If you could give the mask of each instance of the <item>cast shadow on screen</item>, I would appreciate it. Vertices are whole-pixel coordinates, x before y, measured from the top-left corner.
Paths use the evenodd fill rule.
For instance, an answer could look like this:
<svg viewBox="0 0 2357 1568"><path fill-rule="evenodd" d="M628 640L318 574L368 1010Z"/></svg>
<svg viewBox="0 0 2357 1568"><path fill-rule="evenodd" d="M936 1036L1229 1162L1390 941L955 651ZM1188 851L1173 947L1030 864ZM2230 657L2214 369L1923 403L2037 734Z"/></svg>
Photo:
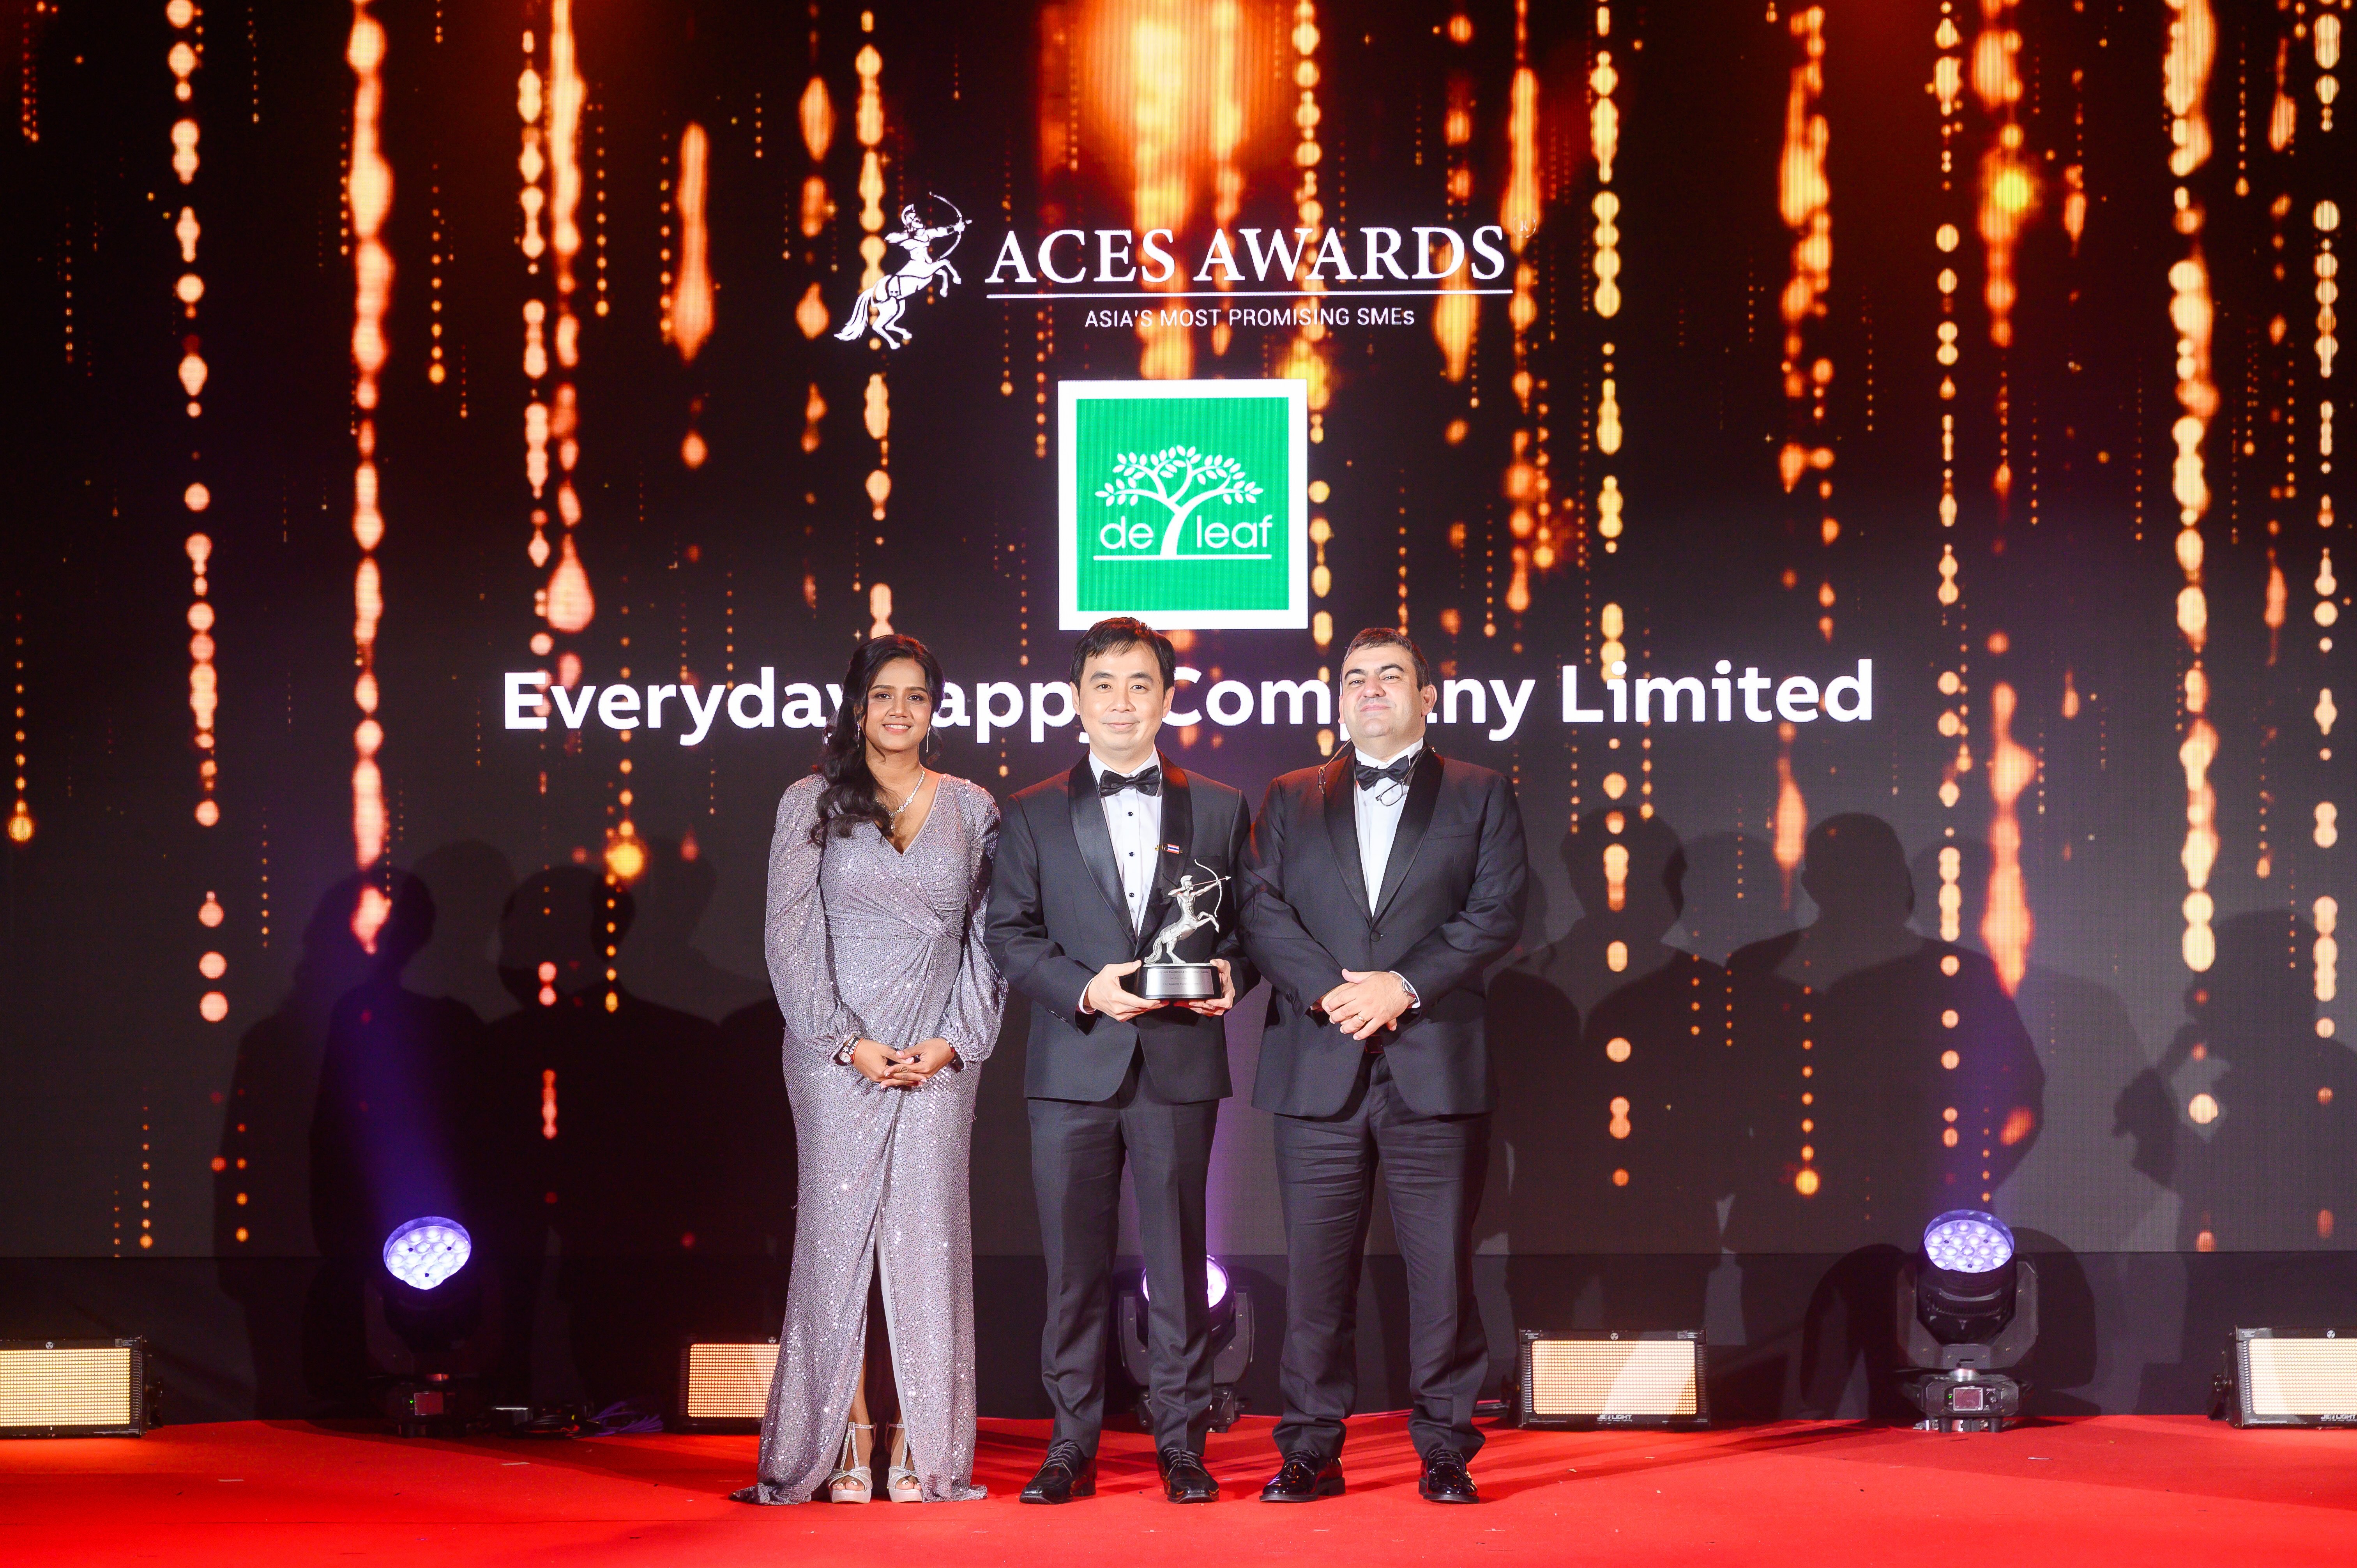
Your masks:
<svg viewBox="0 0 2357 1568"><path fill-rule="evenodd" d="M401 1220L438 1212L465 1223L502 1308L484 1337L493 1393L505 1400L557 1395L663 1407L673 1390L681 1337L765 1337L775 1331L791 1237L792 1141L774 1028L722 1026L636 996L628 980L634 897L583 866L557 866L525 879L483 920L474 908L431 979L455 989L494 929L500 944L493 972L511 1010L488 1027L466 1002L425 993L407 972L436 947L437 901L420 875L386 873L390 914L370 955L350 929L363 878L340 882L319 901L288 998L243 1038L225 1125L216 1210L223 1286L245 1305L262 1410L316 1414L362 1413L370 1408L361 1311L385 1235ZM457 845L419 864L472 905L486 857ZM288 1288L289 1260L309 1284Z"/></svg>
<svg viewBox="0 0 2357 1568"><path fill-rule="evenodd" d="M495 950L499 926L507 896L518 878L505 854L480 840L463 840L437 847L408 868L431 897L435 913L433 934L404 972L407 988L425 995L448 997L463 1003L487 1022L511 1011L516 1004L499 979Z"/></svg>
<svg viewBox="0 0 2357 1568"><path fill-rule="evenodd" d="M2181 1250L2287 1251L2348 1248L2357 1243L2357 1058L2341 1041L2317 1034L2313 957L2318 933L2309 923L2285 911L2253 911L2218 923L2215 961L2185 988L2186 1017L2161 1064L2133 1079L2120 1095L2120 1116L2144 1144L2170 1153L2162 1175L2183 1197L2178 1242ZM2189 1061L2217 1063L2215 1080L2193 1098L2173 1091L2170 1083ZM2184 1134L2162 1144L2163 1128Z"/></svg>
<svg viewBox="0 0 2357 1568"><path fill-rule="evenodd" d="M722 968L694 943L694 938L718 888L718 868L688 840L651 837L644 840L644 871L630 886L639 910L630 935L630 975L634 992L645 1000L708 1019L725 1021L745 1010L774 1004L767 976L748 976Z"/></svg>
<svg viewBox="0 0 2357 1568"><path fill-rule="evenodd" d="M489 1055L497 1085L487 1207L515 1272L554 1290L554 1300L533 1317L535 1333L547 1333L561 1316L569 1350L562 1367L593 1407L630 1400L658 1410L670 1403L683 1337L764 1337L774 1331L774 1284L791 1246L792 1142L776 1044L645 999L632 990L634 895L583 866L556 866L530 877L510 896L500 926L500 974L520 1007L490 1028ZM546 1382L552 1348L538 1347L536 1380ZM516 1288L510 1302L531 1302L532 1292Z"/></svg>
<svg viewBox="0 0 2357 1568"><path fill-rule="evenodd" d="M2246 912L2217 922L2215 961L2185 987L2186 1015L2161 1062L2130 1082L2120 1097L2121 1117L2144 1144L2171 1156L2162 1175L2181 1197L2177 1262L2184 1294L2178 1359L2147 1364L2138 1398L2145 1408L2184 1408L2198 1400L2220 1363L2228 1331L2236 1324L2323 1325L2347 1321L2351 1296L2346 1271L2319 1272L2295 1256L2226 1258L2201 1254L2347 1252L2357 1241L2357 1057L2341 1040L2316 1033L2315 927L2285 910Z"/></svg>
<svg viewBox="0 0 2357 1568"><path fill-rule="evenodd" d="M2357 1201L2357 1059L2341 1041L2316 1034L2315 929L2286 910L2245 912L2217 922L2213 962L2185 985L2183 1021L2160 1060L2120 1085L2113 1113L2141 1176L2167 1185L2180 1199L2172 1255L2147 1260L2146 1284L2177 1358L2147 1361L2135 1396L2139 1409L2190 1409L2202 1402L2231 1328L2238 1324L2319 1325L2345 1321L2350 1294L2345 1273L2318 1271L2292 1254L2349 1251Z"/></svg>
<svg viewBox="0 0 2357 1568"><path fill-rule="evenodd" d="M1602 1275L1565 1280L1566 1259L1618 1253L1659 1253L1679 1279L1648 1292L1647 1313L1673 1312L1682 1325L1704 1322L1706 1279L1719 1252L1719 1199L1732 1189L1733 1087L1726 975L1721 967L1663 940L1681 918L1685 859L1678 836L1664 820L1607 807L1582 815L1559 847L1581 913L1562 938L1524 955L1491 983L1491 1055L1498 1079L1496 1130L1504 1157L1493 1160L1493 1180L1503 1180L1508 1292L1518 1324L1534 1326L1562 1312L1541 1305L1573 1293L1596 1323L1545 1322L1554 1328L1658 1326L1624 1319L1631 1305L1601 1301Z"/></svg>
<svg viewBox="0 0 2357 1568"><path fill-rule="evenodd" d="M2045 1076L2022 1020L1986 955L1921 937L1907 924L1915 897L1905 854L1889 824L1867 814L1841 814L1819 822L1807 837L1800 877L1819 912L1805 929L1739 950L1728 961L1746 1136L1727 1230L1733 1250L1843 1252L1879 1240L1911 1246L1926 1219L1950 1208L1987 1206L2043 1131Z"/></svg>
<svg viewBox="0 0 2357 1568"><path fill-rule="evenodd" d="M1897 1303L1900 1272L1915 1248L1878 1241L1845 1253L1820 1275L1803 1309L1793 1348L1792 1384L1784 1393L1781 1412L1805 1419L1860 1419L1909 1425L1921 1416L1899 1391L1903 1368ZM2027 1228L2015 1230L2018 1251L2037 1272L2040 1326L2032 1348L2011 1373L2029 1386L2025 1412L2040 1416L2093 1415L2099 1407L2070 1391L2093 1384L2097 1375L2098 1337L2095 1297L2081 1260L2056 1238ZM1777 1411L1750 1407L1758 1391L1743 1388L1724 1412L1736 1420L1770 1419Z"/></svg>
<svg viewBox="0 0 2357 1568"><path fill-rule="evenodd" d="M1733 830L1700 835L1685 843L1681 922L1687 950L1721 965L1737 950L1789 931L1796 923L1796 911L1785 902L1781 871L1775 862L1771 842L1758 835Z"/></svg>
<svg viewBox="0 0 2357 1568"><path fill-rule="evenodd" d="M1915 895L1905 852L1887 822L1855 812L1820 822L1807 836L1799 880L1818 910L1808 927L1739 949L1728 961L1740 1125L1725 1244L1740 1258L1746 1351L1729 1359L1728 1374L1762 1409L1800 1407L1817 1381L1825 1309L1796 1302L1778 1254L1806 1253L1842 1259L1814 1296L1840 1302L1864 1302L1893 1256L1913 1250L1928 1219L1952 1208L1986 1208L2038 1140L2044 1120L2044 1073L2020 1017L1988 957L1922 937L1908 927Z"/></svg>
<svg viewBox="0 0 2357 1568"><path fill-rule="evenodd" d="M315 1393L306 1368L306 1283L316 1284L311 1130L332 1015L341 998L364 983L379 964L351 931L351 915L366 880L355 875L331 886L310 913L288 991L274 1009L242 1035L224 1109L214 1180L214 1255L223 1293L242 1305L254 1373L256 1408L273 1413L324 1412L332 1395L324 1388ZM320 1373L332 1383L336 1369L323 1348Z"/></svg>
<svg viewBox="0 0 2357 1568"><path fill-rule="evenodd" d="M1996 1211L2011 1224L2039 1228L2083 1252L2113 1252L2170 1245L2158 1230L2166 1188L2138 1165L2145 1139L2129 1135L2114 1111L2122 1086L2145 1069L2149 1058L2121 999L2099 984L2041 963L2034 944L2013 997L2046 1077L2040 1135L1996 1195ZM1926 938L1937 939L1943 924L1943 888L1953 885L1958 946L1980 951L1993 854L1985 840L1937 841L1917 853L1910 865L1915 896L1912 924ZM1943 855L1953 850L1953 884L1943 876Z"/></svg>
<svg viewBox="0 0 2357 1568"><path fill-rule="evenodd" d="M425 994L404 983L404 973L437 931L437 903L423 880L403 871L349 878L330 888L313 912L290 995L242 1041L217 1178L216 1230L225 1290L244 1303L259 1409L325 1414L357 1412L368 1407L362 1300L385 1235L402 1220L431 1214L479 1215L487 1190L482 1162L490 1088L484 1025L465 1002ZM370 952L354 931L355 910L371 886L388 903Z"/></svg>

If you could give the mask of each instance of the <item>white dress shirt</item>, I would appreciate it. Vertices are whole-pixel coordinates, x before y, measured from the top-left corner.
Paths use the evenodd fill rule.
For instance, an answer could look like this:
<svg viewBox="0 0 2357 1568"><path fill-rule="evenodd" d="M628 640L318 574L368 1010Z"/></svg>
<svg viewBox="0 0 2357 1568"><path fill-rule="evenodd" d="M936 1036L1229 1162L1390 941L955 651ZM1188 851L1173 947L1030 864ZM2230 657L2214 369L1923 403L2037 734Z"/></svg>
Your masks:
<svg viewBox="0 0 2357 1568"><path fill-rule="evenodd" d="M1383 781L1372 789L1355 788L1355 824L1370 914L1373 913L1380 900L1383 883L1409 790L1405 779L1396 783ZM1389 757L1378 758L1354 747L1354 765L1360 761L1379 768L1416 755L1425 743L1420 739ZM1391 972L1407 993L1412 1007L1421 1007L1421 999L1413 984L1396 972Z"/></svg>
<svg viewBox="0 0 2357 1568"><path fill-rule="evenodd" d="M1140 929L1153 886L1159 853L1163 800L1159 794L1149 796L1129 788L1101 800L1125 896L1131 931ZM1089 758L1093 774L1100 781L1107 772L1117 772L1091 750ZM1159 754L1142 767L1161 768Z"/></svg>
<svg viewBox="0 0 2357 1568"><path fill-rule="evenodd" d="M1381 782L1372 789L1356 789L1355 824L1370 914L1377 908L1383 878L1409 790L1405 780L1397 783ZM1356 753L1352 761L1377 768L1387 768L1401 758L1414 757L1425 743L1421 739L1390 757L1379 758L1361 751Z"/></svg>
<svg viewBox="0 0 2357 1568"><path fill-rule="evenodd" d="M1159 854L1163 796L1147 796L1133 789L1124 789L1113 797L1100 797L1123 887L1130 929L1135 934L1140 928L1153 886ZM1111 768L1091 749L1089 758L1094 779L1101 780L1106 773L1122 771ZM1084 989L1077 1009L1082 1014L1093 1014ZM1158 753L1144 767L1164 768Z"/></svg>

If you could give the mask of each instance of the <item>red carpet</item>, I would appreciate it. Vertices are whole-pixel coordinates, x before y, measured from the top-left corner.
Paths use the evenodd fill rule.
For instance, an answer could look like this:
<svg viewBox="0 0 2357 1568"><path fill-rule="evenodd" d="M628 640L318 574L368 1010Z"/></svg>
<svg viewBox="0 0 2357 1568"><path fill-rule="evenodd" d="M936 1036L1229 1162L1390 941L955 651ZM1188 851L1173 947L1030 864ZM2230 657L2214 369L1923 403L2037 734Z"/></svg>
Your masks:
<svg viewBox="0 0 2357 1568"><path fill-rule="evenodd" d="M1680 1435L1499 1432L1474 1465L1485 1506L1446 1509L1419 1501L1403 1421L1379 1416L1354 1423L1345 1498L1286 1509L1252 1500L1273 1463L1265 1419L1212 1440L1208 1463L1228 1493L1221 1505L1179 1509L1161 1501L1144 1438L1109 1435L1099 1497L1060 1509L1023 1508L1013 1500L1044 1446L1044 1423L985 1423L980 1470L994 1497L974 1505L749 1508L726 1498L751 1472L751 1437L675 1435L580 1441L414 1441L295 1423L167 1426L145 1438L0 1444L0 1562L13 1564L163 1563L176 1568L404 1561L435 1563L856 1563L865 1568L1010 1568L1017 1562L1104 1564L1264 1563L2104 1563L2112 1568L2221 1556L2249 1564L2346 1563L2357 1557L2357 1432L2236 1432L2190 1417L2116 1417L2035 1425L1996 1436L1948 1437L1827 1423Z"/></svg>

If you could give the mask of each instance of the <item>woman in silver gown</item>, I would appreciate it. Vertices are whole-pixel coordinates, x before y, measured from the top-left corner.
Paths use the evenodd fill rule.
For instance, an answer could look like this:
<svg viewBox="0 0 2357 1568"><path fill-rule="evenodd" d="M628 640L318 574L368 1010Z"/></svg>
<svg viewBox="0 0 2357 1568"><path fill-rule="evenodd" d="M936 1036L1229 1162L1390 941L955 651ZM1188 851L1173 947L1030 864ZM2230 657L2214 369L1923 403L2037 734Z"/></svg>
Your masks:
<svg viewBox="0 0 2357 1568"><path fill-rule="evenodd" d="M769 872L765 943L770 977L785 1021L784 1069L799 1145L798 1210L785 1317L761 1439L757 1484L734 1494L743 1502L800 1503L825 1485L835 1501L867 1500L863 1378L870 1266L880 1268L894 1375L905 1420L905 1444L894 1444L888 1492L896 1500L973 1500L985 1494L972 1482L976 1416L968 1155L979 1071L996 1042L1005 989L983 945L982 924L1000 814L985 789L924 768L921 751L942 683L938 661L913 638L875 639L855 654L820 771L788 788L779 807Z"/></svg>

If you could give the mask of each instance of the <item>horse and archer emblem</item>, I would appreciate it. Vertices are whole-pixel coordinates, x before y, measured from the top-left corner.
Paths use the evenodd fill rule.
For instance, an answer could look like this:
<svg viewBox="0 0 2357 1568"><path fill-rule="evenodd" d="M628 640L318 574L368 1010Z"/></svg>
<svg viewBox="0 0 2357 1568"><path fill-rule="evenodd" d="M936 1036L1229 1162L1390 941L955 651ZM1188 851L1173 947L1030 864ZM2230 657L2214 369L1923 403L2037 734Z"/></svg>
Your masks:
<svg viewBox="0 0 2357 1568"><path fill-rule="evenodd" d="M955 220L943 227L924 226L913 201L901 209L899 230L885 237L888 243L899 246L909 258L901 267L859 295L845 322L834 336L844 341L856 340L871 330L891 349L909 342L911 332L899 323L909 301L922 294L939 279L941 291L946 295L952 281L963 284L963 277L949 262L968 224L954 204L934 194L931 199L951 209ZM947 236L951 243L938 256L931 253L931 242Z"/></svg>
<svg viewBox="0 0 2357 1568"><path fill-rule="evenodd" d="M1210 867L1199 860L1195 863L1205 870L1210 881L1199 883L1189 871L1175 886L1166 888L1169 898L1178 908L1178 916L1160 929L1143 962L1149 967L1187 967L1187 961L1178 957L1177 949L1183 940L1196 930L1216 926L1221 885L1230 879L1211 873ZM1210 911L1197 910L1196 904L1208 896L1213 904Z"/></svg>

